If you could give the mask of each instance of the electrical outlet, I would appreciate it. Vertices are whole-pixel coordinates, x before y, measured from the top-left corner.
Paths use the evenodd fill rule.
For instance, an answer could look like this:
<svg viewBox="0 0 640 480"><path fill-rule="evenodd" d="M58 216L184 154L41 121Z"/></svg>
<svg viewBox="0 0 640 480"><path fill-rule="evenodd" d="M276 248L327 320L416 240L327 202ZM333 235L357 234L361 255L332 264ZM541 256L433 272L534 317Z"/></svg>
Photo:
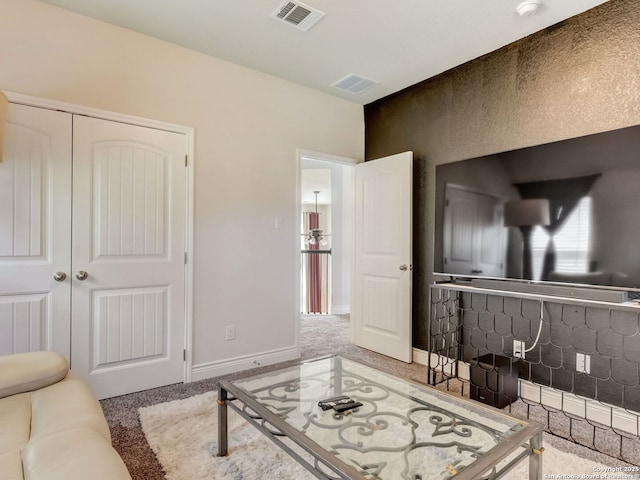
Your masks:
<svg viewBox="0 0 640 480"><path fill-rule="evenodd" d="M235 339L235 325L230 325L226 326L226 333L225 337L226 341L230 341Z"/></svg>
<svg viewBox="0 0 640 480"><path fill-rule="evenodd" d="M581 373L590 374L590 355L585 354L581 353L576 353L576 371Z"/></svg>
<svg viewBox="0 0 640 480"><path fill-rule="evenodd" d="M524 342L519 340L514 340L513 345L513 357L516 358L524 359L525 357L525 349Z"/></svg>

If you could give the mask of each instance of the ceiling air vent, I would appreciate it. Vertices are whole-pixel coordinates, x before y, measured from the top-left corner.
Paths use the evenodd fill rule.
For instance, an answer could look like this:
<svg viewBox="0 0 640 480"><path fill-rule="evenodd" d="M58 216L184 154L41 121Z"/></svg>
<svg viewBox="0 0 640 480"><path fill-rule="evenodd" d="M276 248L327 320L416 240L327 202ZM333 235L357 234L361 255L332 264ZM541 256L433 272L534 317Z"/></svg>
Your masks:
<svg viewBox="0 0 640 480"><path fill-rule="evenodd" d="M320 11L299 2L284 1L271 15L273 18L284 21L288 24L306 32L326 14Z"/></svg>
<svg viewBox="0 0 640 480"><path fill-rule="evenodd" d="M365 90L378 83L375 81L352 73L332 84L332 86L343 90L352 93L360 93Z"/></svg>

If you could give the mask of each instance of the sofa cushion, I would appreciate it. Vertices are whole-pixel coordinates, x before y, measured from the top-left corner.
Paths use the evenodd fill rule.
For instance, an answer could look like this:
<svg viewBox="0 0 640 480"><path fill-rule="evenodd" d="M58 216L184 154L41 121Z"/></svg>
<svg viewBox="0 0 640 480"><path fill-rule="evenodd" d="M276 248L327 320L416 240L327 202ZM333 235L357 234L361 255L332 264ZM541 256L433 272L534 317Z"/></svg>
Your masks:
<svg viewBox="0 0 640 480"><path fill-rule="evenodd" d="M86 383L78 374L69 371L67 362L61 355L51 352L32 352L0 357L0 480L72 480L76 479L107 480L132 480L126 467L117 453L112 447L109 429L99 403Z"/></svg>
<svg viewBox="0 0 640 480"><path fill-rule="evenodd" d="M101 407L89 387L76 372L70 371L66 379L48 387L31 393L31 440L57 433L61 431L79 428L91 428L101 434L107 441L111 440L109 428L102 411Z"/></svg>
<svg viewBox="0 0 640 480"><path fill-rule="evenodd" d="M16 449L11 451L0 453L0 480L23 480L23 475L21 455L20 449Z"/></svg>
<svg viewBox="0 0 640 480"><path fill-rule="evenodd" d="M28 442L30 435L31 411L30 394L26 393L0 399L0 456L13 450L19 449Z"/></svg>
<svg viewBox="0 0 640 480"><path fill-rule="evenodd" d="M131 478L124 464L107 439L99 432L90 428L72 429L49 435L31 439L22 452L22 463L25 480L130 480Z"/></svg>
<svg viewBox="0 0 640 480"><path fill-rule="evenodd" d="M0 357L0 398L31 391L46 387L63 379L69 370L69 365L65 358L56 352L43 351L9 355Z"/></svg>
<svg viewBox="0 0 640 480"><path fill-rule="evenodd" d="M28 441L30 436L30 424L31 414L30 393L24 393L0 399L0 480L22 480L23 476L22 470L21 449Z"/></svg>

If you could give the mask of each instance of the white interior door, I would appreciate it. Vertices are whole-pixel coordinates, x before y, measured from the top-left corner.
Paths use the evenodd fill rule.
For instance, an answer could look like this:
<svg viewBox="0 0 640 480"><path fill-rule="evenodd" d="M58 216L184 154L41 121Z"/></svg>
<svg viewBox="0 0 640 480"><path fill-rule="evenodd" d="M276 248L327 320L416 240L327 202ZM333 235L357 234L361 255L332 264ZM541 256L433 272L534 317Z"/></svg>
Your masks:
<svg viewBox="0 0 640 480"><path fill-rule="evenodd" d="M55 350L70 359L70 285L68 278L55 280L56 273L69 274L71 247L71 137L72 118L70 114L14 104L9 104L4 161L0 168L0 355L41 350Z"/></svg>
<svg viewBox="0 0 640 480"><path fill-rule="evenodd" d="M357 345L406 362L412 362L411 272L412 256L412 151L395 155L356 165L355 200L355 240L353 301L354 329L354 340Z"/></svg>
<svg viewBox="0 0 640 480"><path fill-rule="evenodd" d="M444 235L443 256L444 273L470 274L477 268L474 264L475 233L476 215L477 210L476 203L478 194L447 185L446 192L443 235Z"/></svg>
<svg viewBox="0 0 640 480"><path fill-rule="evenodd" d="M72 367L85 375L99 399L183 381L184 376L185 286L186 153L187 145L186 135L76 115L74 119L72 294Z"/></svg>

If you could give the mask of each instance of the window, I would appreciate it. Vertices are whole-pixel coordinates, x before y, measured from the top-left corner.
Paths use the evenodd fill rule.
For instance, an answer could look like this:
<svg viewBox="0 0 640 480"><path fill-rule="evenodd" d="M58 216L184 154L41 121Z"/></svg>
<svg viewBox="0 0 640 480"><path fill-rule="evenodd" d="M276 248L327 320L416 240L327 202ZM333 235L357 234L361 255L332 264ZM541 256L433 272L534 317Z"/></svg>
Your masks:
<svg viewBox="0 0 640 480"><path fill-rule="evenodd" d="M554 237L554 241L556 253L556 264L555 271L563 273L585 273L589 271L589 260L591 217L591 197L585 196L580 201L562 227ZM537 226L533 230L531 242L532 246L533 275L534 279L540 280L545 251L549 240L549 236L543 227Z"/></svg>

